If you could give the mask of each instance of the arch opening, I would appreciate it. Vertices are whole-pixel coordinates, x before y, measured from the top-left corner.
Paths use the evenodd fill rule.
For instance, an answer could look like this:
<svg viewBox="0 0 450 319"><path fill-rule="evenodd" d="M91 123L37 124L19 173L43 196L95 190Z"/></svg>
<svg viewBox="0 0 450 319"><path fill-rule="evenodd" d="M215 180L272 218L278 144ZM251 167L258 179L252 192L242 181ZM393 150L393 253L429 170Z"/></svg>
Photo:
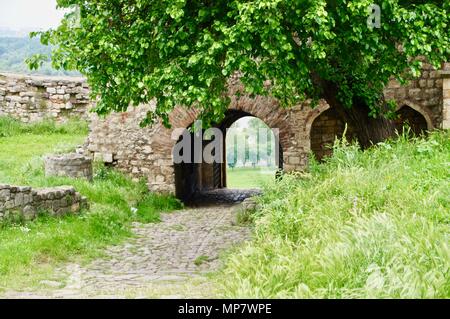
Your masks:
<svg viewBox="0 0 450 319"><path fill-rule="evenodd" d="M250 116L246 116L239 119L232 124L228 130L226 136L226 165L227 187L231 189L258 189L264 184L275 178L279 167L276 157L276 142L274 133L263 121L258 118Z"/></svg>
<svg viewBox="0 0 450 319"><path fill-rule="evenodd" d="M185 129L173 151L176 195L181 200L187 204L195 204L225 202L239 202L258 193L259 184L276 177L276 172L282 169L282 152L277 131L271 129L261 120L244 111L236 110L229 110L221 122L213 126L214 130L194 129L195 122ZM190 142L182 148L178 147L184 140ZM270 143L269 151L264 153L268 144ZM174 160L177 156L183 159ZM261 131L259 136L255 133ZM234 141L239 142L235 146Z"/></svg>
<svg viewBox="0 0 450 319"><path fill-rule="evenodd" d="M346 124L345 123L334 109L330 108L321 113L312 123L310 134L311 150L317 160L322 161L324 158L332 155L332 146L336 138L342 138L346 128ZM347 124L346 138L350 141L354 139L355 135L352 129Z"/></svg>
<svg viewBox="0 0 450 319"><path fill-rule="evenodd" d="M411 107L407 105L403 105L398 109L397 114L398 116L395 122L396 128L400 135L403 131L403 127L408 126L411 130L414 135L419 136L426 133L429 127L426 119L424 115L419 112Z"/></svg>
<svg viewBox="0 0 450 319"><path fill-rule="evenodd" d="M324 158L332 155L332 146L336 138L342 138L346 127L345 123L334 109L331 108L324 111L318 116L314 120L311 126L310 136L311 150L317 160L322 161ZM409 127L414 135L418 136L426 133L431 126L429 119L415 108L409 106L405 104L398 109L397 113L398 117L395 121L396 130L401 134L405 126ZM353 140L357 138L355 133L350 126L347 126L346 137L349 141Z"/></svg>

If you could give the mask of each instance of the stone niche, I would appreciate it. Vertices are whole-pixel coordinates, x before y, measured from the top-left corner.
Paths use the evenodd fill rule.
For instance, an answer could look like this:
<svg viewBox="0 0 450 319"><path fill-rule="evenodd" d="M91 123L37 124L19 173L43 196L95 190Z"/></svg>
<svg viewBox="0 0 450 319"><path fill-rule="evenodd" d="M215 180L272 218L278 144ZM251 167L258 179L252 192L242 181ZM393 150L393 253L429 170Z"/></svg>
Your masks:
<svg viewBox="0 0 450 319"><path fill-rule="evenodd" d="M35 190L30 187L13 186L0 184L0 220L14 216L20 216L28 220L35 218L38 213L49 213L56 216L72 213L72 214L80 212L83 209L87 209L89 206L86 198L77 193L73 187L69 186L64 186L52 188L39 189Z"/></svg>
<svg viewBox="0 0 450 319"><path fill-rule="evenodd" d="M90 181L93 179L93 174L92 159L83 155L75 153L70 154L56 155L51 155L46 157L44 161L45 165L45 176L55 176L77 178L85 178Z"/></svg>

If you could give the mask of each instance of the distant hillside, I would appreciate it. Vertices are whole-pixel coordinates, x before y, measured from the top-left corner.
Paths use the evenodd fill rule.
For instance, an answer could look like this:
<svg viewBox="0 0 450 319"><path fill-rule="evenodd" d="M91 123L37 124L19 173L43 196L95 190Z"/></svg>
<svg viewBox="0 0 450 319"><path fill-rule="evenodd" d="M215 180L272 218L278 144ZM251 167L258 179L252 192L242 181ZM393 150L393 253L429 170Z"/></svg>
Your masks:
<svg viewBox="0 0 450 319"><path fill-rule="evenodd" d="M26 74L56 75L77 76L80 74L76 72L58 71L53 69L50 62L46 62L38 71L30 71L25 62L26 59L31 56L38 53L43 54L50 54L51 48L41 44L38 39L30 39L26 37L0 37L0 72L8 72Z"/></svg>

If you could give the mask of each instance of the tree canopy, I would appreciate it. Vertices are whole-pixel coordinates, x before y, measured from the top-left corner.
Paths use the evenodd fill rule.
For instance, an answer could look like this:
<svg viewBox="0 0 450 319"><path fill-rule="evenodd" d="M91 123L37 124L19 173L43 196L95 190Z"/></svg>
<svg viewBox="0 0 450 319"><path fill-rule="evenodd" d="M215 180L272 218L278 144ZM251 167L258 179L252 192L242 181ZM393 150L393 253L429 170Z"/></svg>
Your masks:
<svg viewBox="0 0 450 319"><path fill-rule="evenodd" d="M136 105L157 99L156 111L148 113L147 124L161 117L165 125L170 125L168 115L175 106L198 107L207 121L220 119L229 103L227 92L227 80L238 71L247 93L254 95L270 95L278 99L283 106L294 105L306 99L317 100L326 96L331 87L334 93L326 99L349 109L361 100L371 116L376 117L382 108L380 102L383 88L392 76L404 81L420 73L421 61L415 58L421 56L438 68L450 55L450 1L377 0L381 13L381 28L367 25L373 0L229 0L225 1L199 0L57 0L61 8L78 8L66 16L58 28L39 34L43 43L55 45L52 56L53 65L57 68L78 70L87 76L93 95L102 97L95 110L100 114L126 110L130 104Z"/></svg>

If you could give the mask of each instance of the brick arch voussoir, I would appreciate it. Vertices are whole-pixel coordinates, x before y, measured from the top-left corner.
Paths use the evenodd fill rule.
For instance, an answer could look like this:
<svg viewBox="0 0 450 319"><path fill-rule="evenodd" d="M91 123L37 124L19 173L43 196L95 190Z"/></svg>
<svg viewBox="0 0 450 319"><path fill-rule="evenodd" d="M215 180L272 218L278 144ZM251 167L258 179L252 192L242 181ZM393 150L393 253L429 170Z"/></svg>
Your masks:
<svg viewBox="0 0 450 319"><path fill-rule="evenodd" d="M170 113L169 118L169 120L172 126L172 128L187 128L197 119L198 119L200 113L197 109L193 108L189 108L177 107Z"/></svg>
<svg viewBox="0 0 450 319"><path fill-rule="evenodd" d="M310 110L307 116L306 116L304 129L307 137L305 142L307 143L307 148L311 150L311 143L312 127L317 118L318 118L325 112L331 108L329 104L324 100L320 100L318 106L313 109Z"/></svg>
<svg viewBox="0 0 450 319"><path fill-rule="evenodd" d="M305 121L305 128L306 132L310 135L312 127L313 124L316 119L323 114L323 113L331 108L329 104L325 101L321 100L316 108L310 110L310 111Z"/></svg>
<svg viewBox="0 0 450 319"><path fill-rule="evenodd" d="M183 130L191 126L199 117L200 113L197 109L193 108L176 107L169 115L169 121L171 125L171 128L162 133L170 137L167 144L172 147L181 136Z"/></svg>
<svg viewBox="0 0 450 319"><path fill-rule="evenodd" d="M280 107L278 102L274 99L269 97L258 96L254 98L245 96L232 96L228 110L237 110L242 111L261 120L270 127L279 130L279 141L282 148L287 150L291 145L295 135L289 120L289 111ZM156 146L164 149L170 147L170 150L181 135L181 130L174 131L174 130L187 128L198 119L200 112L193 108L176 107L170 114L169 119L172 126L171 130L163 128L159 131L160 136L159 140L162 141Z"/></svg>

